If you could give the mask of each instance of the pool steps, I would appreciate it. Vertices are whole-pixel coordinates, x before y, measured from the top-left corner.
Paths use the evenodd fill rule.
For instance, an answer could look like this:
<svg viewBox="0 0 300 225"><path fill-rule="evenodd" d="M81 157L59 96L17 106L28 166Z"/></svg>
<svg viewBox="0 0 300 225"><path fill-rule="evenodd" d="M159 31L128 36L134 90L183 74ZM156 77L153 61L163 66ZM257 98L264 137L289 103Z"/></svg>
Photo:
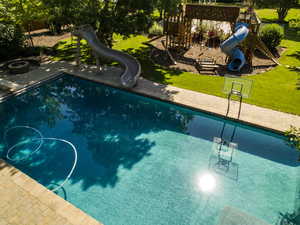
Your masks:
<svg viewBox="0 0 300 225"><path fill-rule="evenodd" d="M270 225L270 224L254 216L248 214L240 210L230 206L226 206L222 211L219 218L219 223L216 225Z"/></svg>

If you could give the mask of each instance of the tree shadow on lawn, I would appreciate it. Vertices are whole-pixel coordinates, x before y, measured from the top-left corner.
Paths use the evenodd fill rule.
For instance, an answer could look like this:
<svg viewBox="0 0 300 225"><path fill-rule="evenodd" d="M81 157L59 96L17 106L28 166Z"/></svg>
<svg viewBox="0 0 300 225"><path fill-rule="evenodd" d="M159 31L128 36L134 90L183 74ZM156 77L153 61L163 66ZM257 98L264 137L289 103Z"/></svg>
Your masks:
<svg viewBox="0 0 300 225"><path fill-rule="evenodd" d="M53 50L51 56L57 61L62 61L60 60L68 61L72 61L76 60L77 55L77 49L76 42L73 42L61 41L53 47ZM92 51L86 44L82 44L81 47L81 62L88 64L91 64L95 63L95 60L93 56L92 55Z"/></svg>
<svg viewBox="0 0 300 225"><path fill-rule="evenodd" d="M163 84L170 84L170 78L166 77L169 75L170 76L177 76L181 75L184 71L177 69L164 67L155 63L151 60L151 54L152 48L150 46L144 47L143 47L136 49L131 48L123 51L133 56L138 59L141 64L142 68L142 76L147 79L156 82Z"/></svg>
<svg viewBox="0 0 300 225"><path fill-rule="evenodd" d="M292 54L287 55L290 57L293 57L297 59L298 60L300 60L300 51L297 51Z"/></svg>
<svg viewBox="0 0 300 225"><path fill-rule="evenodd" d="M142 76L147 79L153 81L163 84L167 84L171 83L168 80L167 75L176 76L181 75L183 71L178 69L165 67L157 64L151 60L151 52L154 48L150 46L144 46L146 47L134 48L129 48L122 51L137 58L141 64L142 68ZM76 60L76 52L77 50L75 42L71 42L63 41L53 46L53 52L51 56L57 61L62 61L60 60L68 61L72 61ZM95 64L95 59L93 55L92 56L92 51L90 47L86 44L81 44L81 62L90 65ZM100 63L104 65L116 65L116 63L106 59L104 57L100 59Z"/></svg>
<svg viewBox="0 0 300 225"><path fill-rule="evenodd" d="M298 76L296 85L296 89L299 90L300 90L300 72L298 69Z"/></svg>
<svg viewBox="0 0 300 225"><path fill-rule="evenodd" d="M262 23L278 23L278 19L273 18L275 19L269 19L263 18L261 19Z"/></svg>
<svg viewBox="0 0 300 225"><path fill-rule="evenodd" d="M297 79L296 86L296 90L300 90L300 69L295 67L291 67L293 68L289 68L290 71L298 73L297 74Z"/></svg>
<svg viewBox="0 0 300 225"><path fill-rule="evenodd" d="M300 32L300 29L298 28L290 28L287 23L287 25L282 26L284 27L284 39L297 42L300 42L300 35L297 34Z"/></svg>

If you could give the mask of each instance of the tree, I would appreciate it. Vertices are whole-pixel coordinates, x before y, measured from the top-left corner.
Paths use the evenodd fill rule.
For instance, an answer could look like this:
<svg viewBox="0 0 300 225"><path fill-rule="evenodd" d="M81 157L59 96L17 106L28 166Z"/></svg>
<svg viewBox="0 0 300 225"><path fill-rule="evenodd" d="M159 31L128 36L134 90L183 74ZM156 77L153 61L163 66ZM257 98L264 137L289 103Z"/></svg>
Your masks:
<svg viewBox="0 0 300 225"><path fill-rule="evenodd" d="M168 11L172 11L177 8L177 6L183 1L181 0L157 0L157 9L158 9L160 14L160 18L159 19L161 20L163 16L164 12Z"/></svg>
<svg viewBox="0 0 300 225"><path fill-rule="evenodd" d="M44 17L45 17L42 4L40 0L0 0L0 14L3 19L3 20L14 23L25 28L26 31L29 32L29 36L31 39L30 32L32 28L32 22L36 20L38 20ZM31 44L33 45L32 38L31 40Z"/></svg>
<svg viewBox="0 0 300 225"><path fill-rule="evenodd" d="M294 7L297 6L298 2L298 0L252 0L260 7L274 7L277 9L278 19L281 22L283 22L287 15L289 10Z"/></svg>
<svg viewBox="0 0 300 225"><path fill-rule="evenodd" d="M91 24L97 31L98 36L103 43L110 47L112 46L113 38L114 33L123 35L127 37L132 34L136 34L147 30L151 24L151 16L155 8L157 0L85 0L77 0L73 1L69 1L70 8L75 8L76 6L76 11L70 16L72 23L76 25L87 24ZM52 0L57 1L59 0Z"/></svg>
<svg viewBox="0 0 300 225"><path fill-rule="evenodd" d="M77 6L79 9L78 1L74 0L71 5L70 0L41 0L45 9L47 16L47 21L50 26L50 30L54 33L61 33L62 31L62 27L65 25L71 24L72 22L71 18L76 14Z"/></svg>

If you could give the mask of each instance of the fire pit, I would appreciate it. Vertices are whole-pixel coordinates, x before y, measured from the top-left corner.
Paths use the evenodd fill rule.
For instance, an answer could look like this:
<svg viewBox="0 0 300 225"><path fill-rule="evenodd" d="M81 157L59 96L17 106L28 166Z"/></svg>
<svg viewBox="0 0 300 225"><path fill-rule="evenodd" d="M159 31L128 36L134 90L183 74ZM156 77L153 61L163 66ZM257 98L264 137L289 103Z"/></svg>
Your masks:
<svg viewBox="0 0 300 225"><path fill-rule="evenodd" d="M21 61L10 62L12 63L8 64L8 68L10 73L13 74L20 74L25 73L29 71L30 63L28 61L20 60Z"/></svg>

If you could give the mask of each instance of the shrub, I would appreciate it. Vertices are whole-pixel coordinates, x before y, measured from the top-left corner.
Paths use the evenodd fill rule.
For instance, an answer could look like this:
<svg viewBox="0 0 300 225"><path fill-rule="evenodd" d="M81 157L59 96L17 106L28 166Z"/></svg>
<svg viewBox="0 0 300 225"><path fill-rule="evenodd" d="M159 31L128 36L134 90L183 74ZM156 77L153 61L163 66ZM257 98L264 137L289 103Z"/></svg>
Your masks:
<svg viewBox="0 0 300 225"><path fill-rule="evenodd" d="M0 22L0 59L6 59L13 56L17 55L23 48L25 39L21 27L12 23L2 22Z"/></svg>
<svg viewBox="0 0 300 225"><path fill-rule="evenodd" d="M150 35L162 35L163 33L163 27L159 24L157 22L153 22L155 23L150 27L149 31L148 31Z"/></svg>
<svg viewBox="0 0 300 225"><path fill-rule="evenodd" d="M285 132L286 137L287 135L288 140L288 144L293 147L299 150L300 150L300 128L297 128L293 126L291 126L289 130ZM300 162L300 157L299 160Z"/></svg>
<svg viewBox="0 0 300 225"><path fill-rule="evenodd" d="M284 36L284 30L280 25L276 24L270 24L263 26L260 32L260 37L261 39L266 45L270 50L275 50L276 48L281 42Z"/></svg>

